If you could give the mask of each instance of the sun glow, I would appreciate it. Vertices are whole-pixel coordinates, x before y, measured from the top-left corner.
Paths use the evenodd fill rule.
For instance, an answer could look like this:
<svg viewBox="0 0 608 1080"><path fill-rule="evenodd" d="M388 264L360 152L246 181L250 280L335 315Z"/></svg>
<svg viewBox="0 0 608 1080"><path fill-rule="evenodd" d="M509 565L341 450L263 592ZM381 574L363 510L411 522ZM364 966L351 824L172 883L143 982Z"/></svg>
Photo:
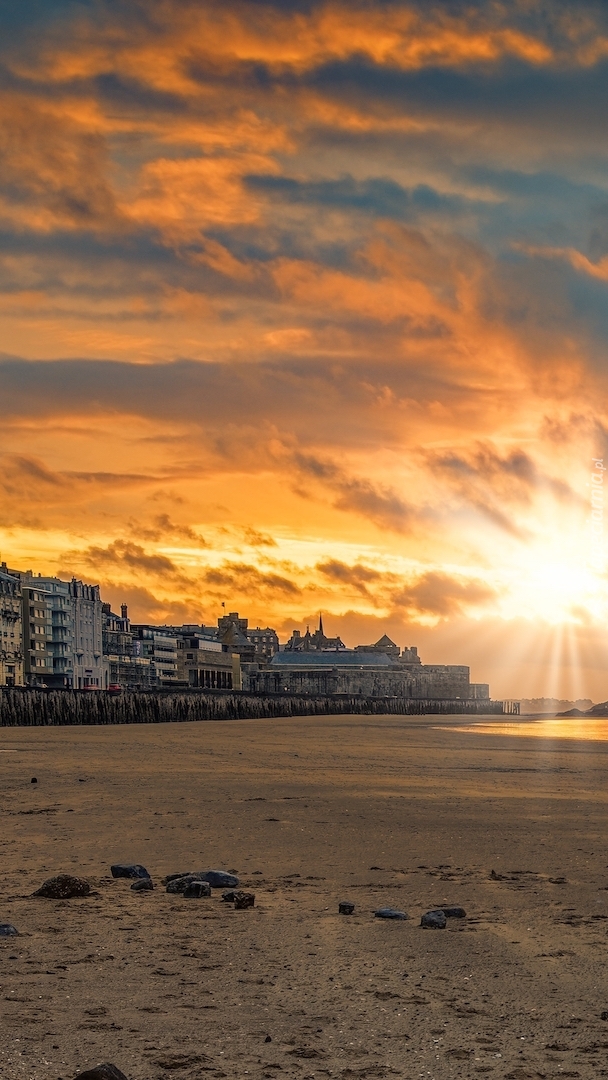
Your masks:
<svg viewBox="0 0 608 1080"><path fill-rule="evenodd" d="M510 584L509 596L505 606L512 609L511 614L540 619L552 624L580 622L590 617L598 617L605 608L607 600L605 582L579 559L568 558L565 554L541 550L531 550L522 560Z"/></svg>

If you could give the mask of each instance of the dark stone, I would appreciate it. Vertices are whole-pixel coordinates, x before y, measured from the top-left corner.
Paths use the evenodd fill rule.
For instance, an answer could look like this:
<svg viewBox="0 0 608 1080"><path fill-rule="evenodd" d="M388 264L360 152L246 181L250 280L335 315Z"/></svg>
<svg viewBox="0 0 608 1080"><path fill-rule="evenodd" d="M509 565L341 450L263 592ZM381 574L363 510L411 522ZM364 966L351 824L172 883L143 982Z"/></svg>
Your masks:
<svg viewBox="0 0 608 1080"><path fill-rule="evenodd" d="M355 904L351 902L339 902L339 906L338 909L340 914L345 915L352 915L355 909Z"/></svg>
<svg viewBox="0 0 608 1080"><path fill-rule="evenodd" d="M446 918L456 918L460 919L466 917L466 912L464 908L457 906L440 906L434 910L442 911Z"/></svg>
<svg viewBox="0 0 608 1080"><path fill-rule="evenodd" d="M239 886L239 881L238 877L223 871L209 870L203 871L168 875L164 880L166 884L167 892L175 893L179 893L183 892L188 882L194 880L207 882L213 888L233 888Z"/></svg>
<svg viewBox="0 0 608 1080"><path fill-rule="evenodd" d="M55 899L66 899L76 897L82 897L90 894L90 883L84 879L67 874L62 874L46 880L41 887L31 895Z"/></svg>
<svg viewBox="0 0 608 1080"><path fill-rule="evenodd" d="M143 879L151 877L148 872L141 864L113 864L110 869L113 878Z"/></svg>
<svg viewBox="0 0 608 1080"><path fill-rule="evenodd" d="M219 870L209 870L200 875L200 879L208 882L212 888L234 888L239 886L239 878L233 874Z"/></svg>
<svg viewBox="0 0 608 1080"><path fill-rule="evenodd" d="M267 1035L265 1038L265 1043L269 1043L272 1042L272 1039L270 1035Z"/></svg>
<svg viewBox="0 0 608 1080"><path fill-rule="evenodd" d="M173 894L182 894L191 882L203 880L200 874L195 872L177 876L171 875L166 884L166 892Z"/></svg>
<svg viewBox="0 0 608 1080"><path fill-rule="evenodd" d="M221 898L223 902L232 903L234 902L235 890L231 889L229 890L225 890L222 894Z"/></svg>
<svg viewBox="0 0 608 1080"><path fill-rule="evenodd" d="M187 883L182 895L186 898L201 898L211 896L211 888L207 881L196 880L192 880Z"/></svg>
<svg viewBox="0 0 608 1080"><path fill-rule="evenodd" d="M238 891L234 893L234 904L235 910L242 910L254 907L255 899L255 894L243 891Z"/></svg>
<svg viewBox="0 0 608 1080"><path fill-rule="evenodd" d="M0 937L18 936L18 931L12 924L8 923L6 924L0 924Z"/></svg>
<svg viewBox="0 0 608 1080"><path fill-rule="evenodd" d="M374 913L376 918L388 919L405 920L409 919L409 915L402 911L388 907L376 910Z"/></svg>
<svg viewBox="0 0 608 1080"><path fill-rule="evenodd" d="M194 872L180 872L167 875L162 879L162 883L165 885L172 881L180 878L193 876Z"/></svg>
<svg viewBox="0 0 608 1080"><path fill-rule="evenodd" d="M33 784L35 784L38 782L36 777L32 777L30 782Z"/></svg>
<svg viewBox="0 0 608 1080"><path fill-rule="evenodd" d="M604 1010L601 1014L600 1018L605 1021L608 1020L608 1010Z"/></svg>
<svg viewBox="0 0 608 1080"><path fill-rule="evenodd" d="M115 1066L108 1063L103 1063L76 1075L75 1080L127 1080L127 1077Z"/></svg>
<svg viewBox="0 0 608 1080"><path fill-rule="evenodd" d="M438 909L427 912L421 918L420 927L434 929L445 929L447 920L443 910Z"/></svg>
<svg viewBox="0 0 608 1080"><path fill-rule="evenodd" d="M130 887L132 891L151 891L154 889L154 885L150 877L146 878L140 878L133 881Z"/></svg>

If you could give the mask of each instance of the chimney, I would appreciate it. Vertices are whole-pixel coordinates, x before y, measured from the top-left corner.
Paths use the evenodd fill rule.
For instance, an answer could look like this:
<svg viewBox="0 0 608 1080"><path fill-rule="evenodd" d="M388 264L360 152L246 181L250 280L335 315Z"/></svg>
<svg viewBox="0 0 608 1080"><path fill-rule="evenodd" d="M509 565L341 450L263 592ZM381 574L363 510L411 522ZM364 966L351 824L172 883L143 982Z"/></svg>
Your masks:
<svg viewBox="0 0 608 1080"><path fill-rule="evenodd" d="M128 620L128 605L123 603L121 606L121 618L124 620Z"/></svg>

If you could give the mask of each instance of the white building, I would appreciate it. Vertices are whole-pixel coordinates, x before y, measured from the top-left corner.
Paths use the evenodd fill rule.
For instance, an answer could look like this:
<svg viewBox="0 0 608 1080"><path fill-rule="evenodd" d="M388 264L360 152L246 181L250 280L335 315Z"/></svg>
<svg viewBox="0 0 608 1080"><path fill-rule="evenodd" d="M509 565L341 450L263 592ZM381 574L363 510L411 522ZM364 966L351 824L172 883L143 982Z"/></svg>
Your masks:
<svg viewBox="0 0 608 1080"><path fill-rule="evenodd" d="M19 578L23 588L33 587L46 594L47 603L50 607L52 628L49 646L52 657L52 674L45 678L46 685L56 687L71 687L77 689L104 688L106 683L102 650L103 609L98 585L90 586L76 579L67 582L57 578L10 570L11 575Z"/></svg>

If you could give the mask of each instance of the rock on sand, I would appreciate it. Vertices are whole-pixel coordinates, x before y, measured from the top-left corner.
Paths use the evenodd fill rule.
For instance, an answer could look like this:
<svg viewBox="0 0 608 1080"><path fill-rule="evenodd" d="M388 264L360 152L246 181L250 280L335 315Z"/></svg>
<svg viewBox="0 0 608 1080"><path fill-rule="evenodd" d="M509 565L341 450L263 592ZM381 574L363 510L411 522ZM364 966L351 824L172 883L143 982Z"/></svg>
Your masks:
<svg viewBox="0 0 608 1080"><path fill-rule="evenodd" d="M420 924L422 928L439 929L446 929L446 916L441 908L436 910L432 910L422 915Z"/></svg>
<svg viewBox="0 0 608 1080"><path fill-rule="evenodd" d="M113 864L110 869L113 878L143 879L150 878L150 875L146 868L139 864Z"/></svg>
<svg viewBox="0 0 608 1080"><path fill-rule="evenodd" d="M378 909L374 912L376 918L386 919L403 920L409 919L409 915L406 913L397 909L388 907L384 908Z"/></svg>
<svg viewBox="0 0 608 1080"><path fill-rule="evenodd" d="M60 874L45 881L41 887L32 894L34 896L56 899L64 899L88 896L91 892L89 881L67 874Z"/></svg>
<svg viewBox="0 0 608 1080"><path fill-rule="evenodd" d="M103 1063L76 1075L75 1080L127 1080L127 1077L114 1065L107 1063Z"/></svg>

